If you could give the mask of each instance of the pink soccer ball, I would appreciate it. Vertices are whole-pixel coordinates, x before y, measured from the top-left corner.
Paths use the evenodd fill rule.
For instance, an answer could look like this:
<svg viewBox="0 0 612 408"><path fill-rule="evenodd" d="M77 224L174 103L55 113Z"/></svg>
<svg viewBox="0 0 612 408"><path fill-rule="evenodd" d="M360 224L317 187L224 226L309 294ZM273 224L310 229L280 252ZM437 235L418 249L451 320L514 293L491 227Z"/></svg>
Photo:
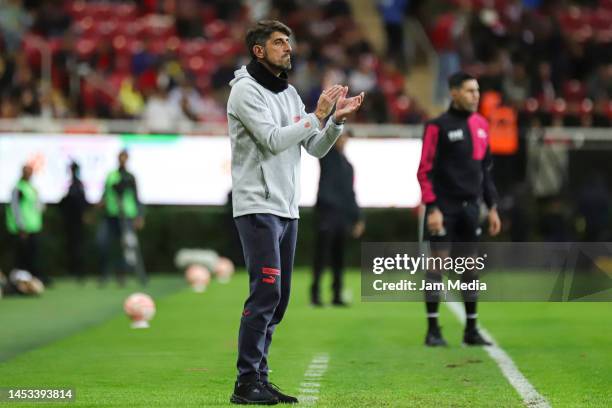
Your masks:
<svg viewBox="0 0 612 408"><path fill-rule="evenodd" d="M186 279L191 286L195 292L201 292L205 291L209 283L210 283L211 275L209 271L206 267L197 264L193 264L186 269L185 275Z"/></svg>
<svg viewBox="0 0 612 408"><path fill-rule="evenodd" d="M124 310L127 315L132 321L132 328L145 328L149 327L149 321L154 317L156 310L154 301L150 296L144 293L134 293L127 298L124 303Z"/></svg>
<svg viewBox="0 0 612 408"><path fill-rule="evenodd" d="M235 269L233 262L229 259L224 257L219 257L219 258L215 266L215 273L217 280L221 283L227 283L230 281L231 277L234 273Z"/></svg>

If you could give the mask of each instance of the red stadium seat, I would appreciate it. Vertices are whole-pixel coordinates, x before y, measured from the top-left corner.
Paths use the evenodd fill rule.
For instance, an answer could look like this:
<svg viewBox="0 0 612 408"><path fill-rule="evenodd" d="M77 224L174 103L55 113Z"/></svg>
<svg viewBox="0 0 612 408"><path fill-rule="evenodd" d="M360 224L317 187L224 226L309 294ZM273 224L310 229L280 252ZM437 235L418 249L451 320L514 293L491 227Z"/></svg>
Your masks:
<svg viewBox="0 0 612 408"><path fill-rule="evenodd" d="M413 106L413 103L410 97L404 94L401 94L391 99L389 106L392 115L398 123L404 122L411 110Z"/></svg>
<svg viewBox="0 0 612 408"><path fill-rule="evenodd" d="M94 51L95 51L97 42L89 38L79 38L76 43L76 53L81 59L85 59L90 58Z"/></svg>
<svg viewBox="0 0 612 408"><path fill-rule="evenodd" d="M29 64L32 69L36 69L40 68L41 62L41 57L40 48L44 41L42 37L36 35L30 34L26 34L22 39L22 49Z"/></svg>
<svg viewBox="0 0 612 408"><path fill-rule="evenodd" d="M120 53L124 53L128 52L128 40L126 36L122 34L121 35L117 35L113 38L112 45L115 52Z"/></svg>
<svg viewBox="0 0 612 408"><path fill-rule="evenodd" d="M561 28L564 30L574 31L580 29L589 24L590 17L586 10L577 6L572 6L560 13L559 17L559 21L561 24Z"/></svg>
<svg viewBox="0 0 612 408"><path fill-rule="evenodd" d="M176 35L176 32L174 22L172 19L166 16L151 15L142 19L143 27L144 27L141 36L149 38L169 38Z"/></svg>
<svg viewBox="0 0 612 408"><path fill-rule="evenodd" d="M181 41L175 36L167 38L157 38L150 41L148 49L151 53L158 55L164 54L168 51L176 51Z"/></svg>
<svg viewBox="0 0 612 408"><path fill-rule="evenodd" d="M143 42L135 38L129 37L122 35L118 35L113 38L112 45L114 50L119 54L127 55L131 55L141 50L143 46Z"/></svg>
<svg viewBox="0 0 612 408"><path fill-rule="evenodd" d="M592 37L594 33L591 23L592 18L590 13L584 8L573 6L560 16L560 21L562 30L576 40L580 42L586 41Z"/></svg>
<svg viewBox="0 0 612 408"><path fill-rule="evenodd" d="M550 113L554 116L564 116L567 112L567 105L566 101L562 98L557 98L552 104L550 107Z"/></svg>
<svg viewBox="0 0 612 408"><path fill-rule="evenodd" d="M524 109L527 113L532 114L536 113L540 108L540 104L536 98L529 98L525 101L524 108Z"/></svg>
<svg viewBox="0 0 612 408"><path fill-rule="evenodd" d="M111 21L104 21L97 25L97 33L102 37L107 38L111 38L115 36L118 32L118 25L115 21L109 20Z"/></svg>
<svg viewBox="0 0 612 408"><path fill-rule="evenodd" d="M51 38L47 41L47 45L50 49L52 54L55 54L62 48L62 44L64 40L63 38L53 37L55 38Z"/></svg>
<svg viewBox="0 0 612 408"><path fill-rule="evenodd" d="M207 48L207 41L200 39L194 40L185 40L180 43L178 50L180 57L187 58L193 56L200 55L204 55L205 51Z"/></svg>
<svg viewBox="0 0 612 408"><path fill-rule="evenodd" d="M216 66L216 62L209 60L211 59L206 59L201 56L192 56L188 61L187 68L198 78L202 76L208 76L212 73Z"/></svg>
<svg viewBox="0 0 612 408"><path fill-rule="evenodd" d="M98 31L97 28L96 21L90 16L86 16L76 22L76 27L77 33L81 36L92 36L96 35Z"/></svg>
<svg viewBox="0 0 612 408"><path fill-rule="evenodd" d="M230 28L228 24L221 20L215 20L205 26L205 34L208 39L216 40L220 40L230 36Z"/></svg>
<svg viewBox="0 0 612 408"><path fill-rule="evenodd" d="M578 112L581 117L584 116L590 115L592 114L594 109L594 105L592 100L588 98L584 98L586 99L583 99L578 108Z"/></svg>
<svg viewBox="0 0 612 408"><path fill-rule="evenodd" d="M85 16L86 3L83 1L75 1L71 3L70 3L68 7L68 11L71 16L75 19L80 19Z"/></svg>
<svg viewBox="0 0 612 408"><path fill-rule="evenodd" d="M179 36L172 36L166 40L166 49L172 52L178 52L179 48L181 47L182 41Z"/></svg>
<svg viewBox="0 0 612 408"><path fill-rule="evenodd" d="M141 37L144 30L144 24L138 19L128 22L122 22L118 24L117 30L117 34L121 34L130 37Z"/></svg>
<svg viewBox="0 0 612 408"><path fill-rule="evenodd" d="M113 8L111 4L107 2L94 2L92 3L88 3L88 6L86 8L86 13L92 17L97 21L101 22L106 21L113 17Z"/></svg>
<svg viewBox="0 0 612 408"><path fill-rule="evenodd" d="M563 88L563 97L569 101L578 101L584 99L586 95L586 90L584 84L578 80L570 80L564 83Z"/></svg>
<svg viewBox="0 0 612 408"><path fill-rule="evenodd" d="M599 3L601 8L608 9L606 10L612 11L612 0L600 0Z"/></svg>
<svg viewBox="0 0 612 408"><path fill-rule="evenodd" d="M122 21L123 22L127 22L132 21L136 19L138 15L138 11L135 4L122 3L114 7L113 13L114 17Z"/></svg>
<svg viewBox="0 0 612 408"><path fill-rule="evenodd" d="M594 31L595 42L596 41L600 43L608 43L612 42L612 9L599 8L593 14L591 20L591 24Z"/></svg>
<svg viewBox="0 0 612 408"><path fill-rule="evenodd" d="M210 55L215 58L219 58L223 57L227 55L233 55L237 53L240 49L241 45L228 38L229 39L220 40L210 43L208 49L204 52L209 51Z"/></svg>
<svg viewBox="0 0 612 408"><path fill-rule="evenodd" d="M217 18L216 11L214 7L215 6L205 5L202 7L202 11L201 13L202 17L202 21L204 26L212 22Z"/></svg>

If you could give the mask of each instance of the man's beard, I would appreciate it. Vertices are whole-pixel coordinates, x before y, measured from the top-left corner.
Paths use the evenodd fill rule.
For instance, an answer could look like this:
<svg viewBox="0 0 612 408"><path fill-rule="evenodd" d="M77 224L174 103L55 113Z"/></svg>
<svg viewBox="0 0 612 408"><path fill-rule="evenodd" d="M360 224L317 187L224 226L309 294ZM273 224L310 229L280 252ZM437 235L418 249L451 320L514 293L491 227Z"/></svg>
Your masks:
<svg viewBox="0 0 612 408"><path fill-rule="evenodd" d="M269 60L267 55L264 55L264 60L269 67L273 69L283 71L287 71L291 70L292 66L290 56L287 63L283 65L273 63L273 62Z"/></svg>

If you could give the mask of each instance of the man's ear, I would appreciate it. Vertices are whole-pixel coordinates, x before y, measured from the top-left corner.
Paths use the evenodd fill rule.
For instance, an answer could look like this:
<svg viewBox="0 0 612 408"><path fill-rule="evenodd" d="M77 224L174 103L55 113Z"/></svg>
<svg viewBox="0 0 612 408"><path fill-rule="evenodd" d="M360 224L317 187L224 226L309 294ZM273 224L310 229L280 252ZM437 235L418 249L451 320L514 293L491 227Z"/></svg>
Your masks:
<svg viewBox="0 0 612 408"><path fill-rule="evenodd" d="M264 58L264 47L260 45L254 45L253 47L253 51L254 55L258 58Z"/></svg>
<svg viewBox="0 0 612 408"><path fill-rule="evenodd" d="M457 97L459 90L458 88L451 88L450 91L450 95L454 100Z"/></svg>

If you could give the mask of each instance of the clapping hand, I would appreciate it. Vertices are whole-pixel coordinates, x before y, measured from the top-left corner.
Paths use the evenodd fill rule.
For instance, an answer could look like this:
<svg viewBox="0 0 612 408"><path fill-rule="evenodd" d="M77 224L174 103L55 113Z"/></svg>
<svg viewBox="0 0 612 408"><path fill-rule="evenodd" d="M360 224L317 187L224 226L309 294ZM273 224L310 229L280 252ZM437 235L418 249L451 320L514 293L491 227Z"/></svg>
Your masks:
<svg viewBox="0 0 612 408"><path fill-rule="evenodd" d="M316 109L315 114L321 123L323 123L324 119L330 114L334 106L337 102L339 98L342 94L345 87L338 85L333 85L332 87L328 88L322 92L318 100Z"/></svg>
<svg viewBox="0 0 612 408"><path fill-rule="evenodd" d="M346 98L348 91L348 87L343 87L342 92L338 99L336 103L335 122L343 122L350 115L357 111L360 107L364 99L365 95L363 92L356 96L350 98Z"/></svg>

